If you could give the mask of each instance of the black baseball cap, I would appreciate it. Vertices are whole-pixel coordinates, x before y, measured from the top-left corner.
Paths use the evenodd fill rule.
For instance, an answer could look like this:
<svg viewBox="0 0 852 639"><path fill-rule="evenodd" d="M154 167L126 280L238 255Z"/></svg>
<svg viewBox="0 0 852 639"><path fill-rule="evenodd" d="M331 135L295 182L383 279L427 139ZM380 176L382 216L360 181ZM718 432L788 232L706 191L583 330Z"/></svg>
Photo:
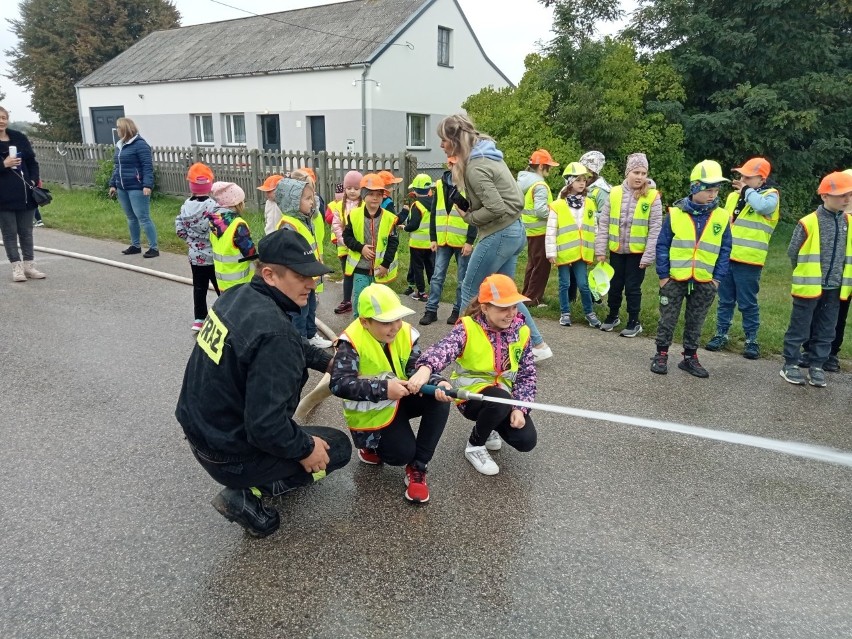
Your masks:
<svg viewBox="0 0 852 639"><path fill-rule="evenodd" d="M285 228L277 230L261 239L257 247L259 260L264 263L283 265L301 275L314 277L330 273L334 270L326 266L316 259L313 251L305 238L292 229Z"/></svg>

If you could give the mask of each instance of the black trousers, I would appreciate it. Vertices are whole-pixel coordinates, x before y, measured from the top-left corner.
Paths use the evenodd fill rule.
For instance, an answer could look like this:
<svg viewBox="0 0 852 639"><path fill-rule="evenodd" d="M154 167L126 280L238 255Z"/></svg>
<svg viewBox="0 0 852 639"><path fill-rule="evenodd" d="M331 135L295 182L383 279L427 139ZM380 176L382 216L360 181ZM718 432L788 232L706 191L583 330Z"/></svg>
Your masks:
<svg viewBox="0 0 852 639"><path fill-rule="evenodd" d="M476 400L466 402L464 414L467 418L475 421L469 440L470 444L476 446L483 446L492 430L496 431L507 444L522 452L531 451L537 444L537 432L529 414L525 414L525 425L520 429L510 426L509 419L513 408L509 405ZM482 395L511 399L511 394L503 388L492 386L483 390Z"/></svg>
<svg viewBox="0 0 852 639"><path fill-rule="evenodd" d="M435 260L435 253L430 249L410 248L410 267L414 285L418 292L423 293L428 293L429 289L428 285L431 281L434 272ZM426 280L424 280L424 270L426 275Z"/></svg>
<svg viewBox="0 0 852 639"><path fill-rule="evenodd" d="M831 346L835 336L839 306L839 289L823 290L819 298L808 298L792 297L793 306L789 325L784 338L784 356L786 365L794 365L798 363L801 345L810 337L809 351L811 365L821 368L831 353Z"/></svg>
<svg viewBox="0 0 852 639"><path fill-rule="evenodd" d="M298 460L289 460L261 453L251 460L238 462L226 461L222 457L197 449L190 441L190 447L197 460L214 480L227 487L240 489L257 488L266 495L276 496L315 482L313 474L306 472ZM334 428L314 426L300 427L310 436L316 436L326 441L330 447L328 453L330 460L325 472L327 474L345 466L350 461L352 449L349 439L344 432Z"/></svg>
<svg viewBox="0 0 852 639"><path fill-rule="evenodd" d="M646 270L639 267L642 254L624 254L610 253L610 264L613 268L614 273L610 283L610 289L608 294L609 316L613 318L618 316L622 301L622 295L626 296L628 320L638 320L641 308L642 288Z"/></svg>
<svg viewBox="0 0 852 639"><path fill-rule="evenodd" d="M345 275L345 267L347 259L346 256L341 256L340 259L343 278L343 302L351 302L353 289L353 275Z"/></svg>
<svg viewBox="0 0 852 639"><path fill-rule="evenodd" d="M374 448L384 463L395 466L412 465L424 470L433 456L448 419L451 404L437 401L431 396L410 395L401 399L398 411L393 421L387 426L381 429L372 431L351 431L356 448ZM410 420L418 417L421 419L416 436L412 428Z"/></svg>
<svg viewBox="0 0 852 639"><path fill-rule="evenodd" d="M217 294L221 294L215 275L214 265L191 265L193 285L194 319L198 319L202 320L206 318L208 313L207 304L207 296L209 284L212 283Z"/></svg>
<svg viewBox="0 0 852 639"><path fill-rule="evenodd" d="M830 356L837 356L842 346L850 304L852 298L845 300L840 300L834 338L830 350ZM814 338L814 334L815 323L812 321L809 339L802 345L802 349L805 353L810 351L811 343Z"/></svg>

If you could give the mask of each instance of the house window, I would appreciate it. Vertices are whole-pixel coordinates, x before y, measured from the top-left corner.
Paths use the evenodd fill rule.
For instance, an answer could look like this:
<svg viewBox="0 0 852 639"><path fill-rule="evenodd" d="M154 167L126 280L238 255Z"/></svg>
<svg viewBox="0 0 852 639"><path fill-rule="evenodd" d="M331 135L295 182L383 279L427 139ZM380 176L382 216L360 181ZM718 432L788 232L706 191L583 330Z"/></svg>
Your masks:
<svg viewBox="0 0 852 639"><path fill-rule="evenodd" d="M226 144L233 145L242 145L246 144L246 135L245 118L244 114L224 114L225 122Z"/></svg>
<svg viewBox="0 0 852 639"><path fill-rule="evenodd" d="M413 114L408 114L407 119L407 147L417 147L422 148L426 147L426 143L427 115Z"/></svg>
<svg viewBox="0 0 852 639"><path fill-rule="evenodd" d="M195 144L214 144L213 129L212 114L198 114L192 116L193 120L194 140Z"/></svg>
<svg viewBox="0 0 852 639"><path fill-rule="evenodd" d="M438 26L438 38L437 61L438 65L443 66L450 66L450 42L452 30L448 28Z"/></svg>

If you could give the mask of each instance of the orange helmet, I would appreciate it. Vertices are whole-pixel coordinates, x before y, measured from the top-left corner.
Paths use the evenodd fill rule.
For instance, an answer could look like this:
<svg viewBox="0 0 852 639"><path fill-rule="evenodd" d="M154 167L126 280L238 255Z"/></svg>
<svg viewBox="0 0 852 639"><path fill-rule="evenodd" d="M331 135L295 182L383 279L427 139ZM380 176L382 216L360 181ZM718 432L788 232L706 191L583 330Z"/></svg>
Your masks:
<svg viewBox="0 0 852 639"><path fill-rule="evenodd" d="M818 194L823 195L832 195L837 196L852 192L852 175L844 172L834 172L825 176L820 183L818 190Z"/></svg>
<svg viewBox="0 0 852 639"><path fill-rule="evenodd" d="M771 165L767 159L760 157L756 157L751 159L750 159L740 167L736 167L731 170L738 172L744 177L754 177L759 176L764 179L768 178L771 171Z"/></svg>
<svg viewBox="0 0 852 639"><path fill-rule="evenodd" d="M489 303L495 306L502 307L507 307L515 305L521 302L527 302L531 300L518 292L515 282L507 276L502 274L494 274L485 278L479 288L478 298L480 303Z"/></svg>
<svg viewBox="0 0 852 639"><path fill-rule="evenodd" d="M190 166L186 178L190 182L198 184L212 184L214 181L214 175L212 169L208 166L200 162L197 162Z"/></svg>
<svg viewBox="0 0 852 639"><path fill-rule="evenodd" d="M363 176L360 183L360 188L372 191L381 191L387 193L386 184L385 182L379 174L371 173Z"/></svg>
<svg viewBox="0 0 852 639"><path fill-rule="evenodd" d="M270 176L266 178L263 184L259 187L257 187L257 190L268 192L275 190L278 184L285 176L275 174Z"/></svg>
<svg viewBox="0 0 852 639"><path fill-rule="evenodd" d="M304 172L316 183L317 179L315 171L310 167L301 167L301 170Z"/></svg>
<svg viewBox="0 0 852 639"><path fill-rule="evenodd" d="M529 161L529 165L538 165L559 166L559 164L554 161L550 153L544 149L538 149L531 154Z"/></svg>
<svg viewBox="0 0 852 639"><path fill-rule="evenodd" d="M404 180L401 178L395 177L391 172L386 170L383 170L378 173L379 178L383 180L385 185L388 186L400 183Z"/></svg>

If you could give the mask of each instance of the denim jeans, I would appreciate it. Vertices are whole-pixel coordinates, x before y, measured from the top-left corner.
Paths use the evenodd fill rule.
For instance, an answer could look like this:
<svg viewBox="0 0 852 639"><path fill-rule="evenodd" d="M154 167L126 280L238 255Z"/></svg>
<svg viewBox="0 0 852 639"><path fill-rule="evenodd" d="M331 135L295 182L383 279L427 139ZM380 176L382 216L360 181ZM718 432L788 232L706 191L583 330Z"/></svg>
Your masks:
<svg viewBox="0 0 852 639"><path fill-rule="evenodd" d="M315 291L311 291L308 298L308 304L302 307L299 315L294 315L292 321L295 328L299 331L300 335L308 339L313 338L317 332L317 328L315 322L316 317L317 299Z"/></svg>
<svg viewBox="0 0 852 639"><path fill-rule="evenodd" d="M455 256L457 267L457 284L455 300L453 306L453 310L461 312L462 285L467 269L470 256L462 256L462 247L438 246L435 256L435 265L430 288L430 295L425 307L427 311L437 312L443 289L444 284L451 259Z"/></svg>
<svg viewBox="0 0 852 639"><path fill-rule="evenodd" d="M116 189L117 198L123 209L128 221L131 245L141 248L140 227L144 231L151 249L158 250L158 243L156 229L150 217L150 196L145 196L141 190L132 190Z"/></svg>
<svg viewBox="0 0 852 639"><path fill-rule="evenodd" d="M757 298L762 270L760 266L740 263L731 261L727 275L720 282L718 292L718 301L716 335L726 335L731 327L736 306L738 306L742 316L743 328L747 341L756 341L759 325L759 307Z"/></svg>
<svg viewBox="0 0 852 639"><path fill-rule="evenodd" d="M516 270L518 256L526 245L526 236L522 221L518 219L508 227L485 237L478 241L470 257L462 288L462 297L460 307L462 311L478 296L479 288L485 278L498 272L514 279ZM518 303L518 309L524 316L531 332L531 340L534 346L544 341L535 323L526 306Z"/></svg>
<svg viewBox="0 0 852 639"><path fill-rule="evenodd" d="M559 292L559 300L561 313L570 313L570 306L569 291L572 279L576 282L577 287L579 291L584 314L587 315L593 312L593 304L588 282L588 277L586 263L581 260L579 260L571 264L562 265L558 266Z"/></svg>
<svg viewBox="0 0 852 639"><path fill-rule="evenodd" d="M352 298L353 318L359 318L358 305L358 301L361 293L364 289L375 281L374 276L364 274L355 272L357 273L353 273L353 293Z"/></svg>
<svg viewBox="0 0 852 639"><path fill-rule="evenodd" d="M34 257L33 224L33 209L17 211L0 211L0 231L3 239L5 251L10 263L20 262L22 252L24 261L32 261ZM21 249L20 253L18 247L19 239Z"/></svg>

